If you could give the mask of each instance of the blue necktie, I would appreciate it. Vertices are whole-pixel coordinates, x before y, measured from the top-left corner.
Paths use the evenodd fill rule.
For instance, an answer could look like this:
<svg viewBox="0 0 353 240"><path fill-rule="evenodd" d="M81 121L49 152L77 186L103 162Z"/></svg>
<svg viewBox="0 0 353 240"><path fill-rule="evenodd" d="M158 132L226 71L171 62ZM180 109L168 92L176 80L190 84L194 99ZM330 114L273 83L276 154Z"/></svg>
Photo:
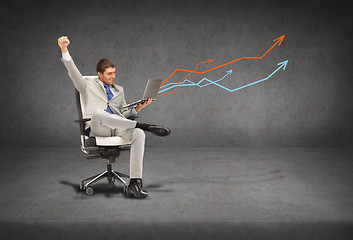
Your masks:
<svg viewBox="0 0 353 240"><path fill-rule="evenodd" d="M108 101L112 99L114 96L109 87L109 85L105 84L104 85L104 86L106 90L107 95L108 95L107 97ZM110 109L109 105L106 110L107 112L112 113L114 112Z"/></svg>

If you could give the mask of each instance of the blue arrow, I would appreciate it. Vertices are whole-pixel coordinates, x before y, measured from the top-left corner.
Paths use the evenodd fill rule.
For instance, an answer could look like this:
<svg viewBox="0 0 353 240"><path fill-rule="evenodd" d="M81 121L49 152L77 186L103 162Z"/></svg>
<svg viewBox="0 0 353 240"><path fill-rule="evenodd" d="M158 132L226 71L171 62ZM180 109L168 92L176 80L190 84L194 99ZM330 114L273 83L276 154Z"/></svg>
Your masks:
<svg viewBox="0 0 353 240"><path fill-rule="evenodd" d="M185 79L181 84L180 82L179 87L184 86L195 86L204 87L209 85L213 83L208 83L204 85L198 85L203 81L207 79L205 78L204 78L197 83L195 83L187 79ZM170 83L168 84L164 85L160 88L163 90L161 90L157 93L161 93L177 86L179 84L177 83ZM218 82L223 80L227 76L232 74L232 70L228 70L226 75L225 75L221 78L213 82ZM171 87L165 88L166 86L169 86ZM185 83L188 82L190 83ZM169 85L173 85L171 86ZM164 88L166 89L162 89Z"/></svg>
<svg viewBox="0 0 353 240"><path fill-rule="evenodd" d="M263 79L250 83L240 87L236 88L232 90L221 85L217 83L224 79L226 76L231 75L232 71L233 70L227 71L227 74L220 79L215 81L210 80L206 78L204 78L197 83L195 83L187 79L182 82L179 86L194 86L203 87L213 84L226 90L230 92L234 92L241 89L248 87L267 80L270 78L278 71L279 71L282 67L284 71L287 65L288 61L288 60L282 62L277 64L279 67L273 72L270 75ZM177 86L179 84L177 83L171 83L166 85L174 85L165 89L160 90L159 93L166 91ZM208 83L201 86L200 83L204 81L206 81L210 83ZM162 89L164 87L163 85Z"/></svg>

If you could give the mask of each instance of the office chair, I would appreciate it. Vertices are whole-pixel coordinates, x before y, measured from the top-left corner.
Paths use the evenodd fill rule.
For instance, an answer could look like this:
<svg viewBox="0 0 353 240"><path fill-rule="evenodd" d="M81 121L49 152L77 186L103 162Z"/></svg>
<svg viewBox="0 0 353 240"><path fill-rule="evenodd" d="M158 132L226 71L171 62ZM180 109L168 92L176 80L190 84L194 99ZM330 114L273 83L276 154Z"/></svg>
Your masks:
<svg viewBox="0 0 353 240"><path fill-rule="evenodd" d="M79 123L79 126L81 138L81 151L86 154L94 156L88 156L87 159L94 159L98 158L107 160L107 170L95 175L85 179L81 181L80 185L80 189L85 191L87 195L92 195L94 191L91 185L96 182L102 179L107 178L108 182L108 188L113 188L115 180L120 181L124 186L124 192L126 191L127 183L122 177L129 178L129 175L112 170L112 163L116 161L120 154L120 150L126 150L130 149L131 143L130 141L118 136L110 137L89 137L89 132L85 127L85 122L92 120L89 118L83 118L84 113L85 109L84 108L85 104L80 104L82 103L80 94L75 88L76 96L76 102L79 119L73 122ZM84 76L85 79L97 78L97 76Z"/></svg>

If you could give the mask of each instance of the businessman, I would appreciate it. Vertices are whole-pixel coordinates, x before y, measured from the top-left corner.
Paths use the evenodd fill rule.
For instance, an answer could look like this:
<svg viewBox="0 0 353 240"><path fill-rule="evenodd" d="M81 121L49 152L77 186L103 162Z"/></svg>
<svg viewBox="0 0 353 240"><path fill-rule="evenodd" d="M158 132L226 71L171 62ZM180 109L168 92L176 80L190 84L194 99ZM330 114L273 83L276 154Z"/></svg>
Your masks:
<svg viewBox="0 0 353 240"><path fill-rule="evenodd" d="M79 91L85 107L84 118L91 118L91 121L86 123L86 132L91 136L120 136L131 141L130 158L130 181L126 191L127 197L144 198L149 195L142 189L143 184L142 182L143 160L145 141L145 135L144 130L162 137L170 134L170 130L162 126L140 123L130 119L135 119L140 111L151 103L151 99L139 104L135 107L131 109L125 108L126 102L124 98L124 91L122 87L115 84L116 69L114 63L108 59L102 59L96 64L96 70L99 78L92 80L85 79L77 68L68 50L69 40L67 36L63 36L58 39L58 44L62 53L62 60L75 87Z"/></svg>

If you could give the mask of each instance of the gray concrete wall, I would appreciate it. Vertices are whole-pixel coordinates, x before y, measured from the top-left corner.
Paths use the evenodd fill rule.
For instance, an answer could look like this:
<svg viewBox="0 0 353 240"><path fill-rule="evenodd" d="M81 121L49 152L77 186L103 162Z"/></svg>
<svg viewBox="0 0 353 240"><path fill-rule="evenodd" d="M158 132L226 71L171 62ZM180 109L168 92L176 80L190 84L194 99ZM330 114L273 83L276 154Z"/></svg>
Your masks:
<svg viewBox="0 0 353 240"><path fill-rule="evenodd" d="M1 74L0 102L1 106L1 145L12 146L75 146L79 143L78 128L72 121L77 118L73 86L61 61L56 39L62 35L68 35L71 41L69 49L80 71L85 75L95 74L95 64L100 58L107 57L115 61L118 71L118 83L124 87L127 101L131 101L142 95L147 78L166 78L177 68L194 69L198 62L214 59L212 63L202 65L199 69L204 71L241 57L262 56L273 44L272 40L284 34L285 38L281 46L275 48L261 60L243 60L203 75L194 74L189 77L195 81L205 77L215 80L225 75L227 70L233 70L233 74L223 81L224 85L233 88L266 77L278 67L277 63L288 60L287 68L278 72L268 81L231 93L215 86L205 88L191 87L178 89L177 94L161 97L141 113L140 121L162 124L168 126L174 132L167 138L147 137L147 146L224 146L233 147L322 146L353 147L353 142L352 49L353 19L348 1L219 1L0 1L2 39L0 44ZM176 82L183 78L186 73L178 73L169 81Z"/></svg>

